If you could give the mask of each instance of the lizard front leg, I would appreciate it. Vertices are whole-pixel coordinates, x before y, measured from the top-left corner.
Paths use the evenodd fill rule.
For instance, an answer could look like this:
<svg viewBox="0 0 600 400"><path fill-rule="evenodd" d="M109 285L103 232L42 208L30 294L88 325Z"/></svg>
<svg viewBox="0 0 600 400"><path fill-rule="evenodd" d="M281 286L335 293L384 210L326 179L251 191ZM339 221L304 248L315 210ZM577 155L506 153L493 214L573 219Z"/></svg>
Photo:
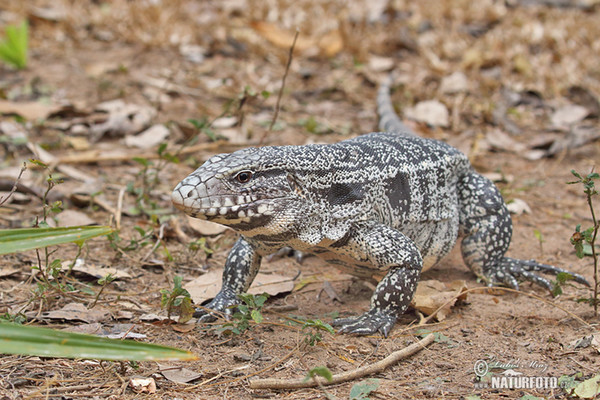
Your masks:
<svg viewBox="0 0 600 400"><path fill-rule="evenodd" d="M193 316L199 318L198 322L209 322L216 318L208 309L221 312L231 316L232 311L230 307L239 303L237 295L247 291L257 274L260 266L261 258L256 249L244 236L240 236L230 252L226 261L222 279L222 288L215 298L202 308L197 308Z"/></svg>
<svg viewBox="0 0 600 400"><path fill-rule="evenodd" d="M370 310L361 316L334 320L332 324L339 327L339 332L364 335L374 333L378 331L387 337L397 319L408 307L416 289L422 267L422 257L414 242L402 233L383 224L375 224L371 226L355 229L346 245L339 248L343 253L350 254L359 261L369 261L375 268L388 270L387 275L379 282L371 299Z"/></svg>

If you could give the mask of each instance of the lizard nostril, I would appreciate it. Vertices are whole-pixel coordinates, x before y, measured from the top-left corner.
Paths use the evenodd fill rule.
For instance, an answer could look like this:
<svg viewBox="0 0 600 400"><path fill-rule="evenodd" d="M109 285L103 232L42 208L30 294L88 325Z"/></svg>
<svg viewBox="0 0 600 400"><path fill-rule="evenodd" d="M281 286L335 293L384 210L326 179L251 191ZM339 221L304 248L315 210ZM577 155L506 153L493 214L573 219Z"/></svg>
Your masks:
<svg viewBox="0 0 600 400"><path fill-rule="evenodd" d="M188 191L187 198L191 198L193 195L193 191L190 191L189 193Z"/></svg>

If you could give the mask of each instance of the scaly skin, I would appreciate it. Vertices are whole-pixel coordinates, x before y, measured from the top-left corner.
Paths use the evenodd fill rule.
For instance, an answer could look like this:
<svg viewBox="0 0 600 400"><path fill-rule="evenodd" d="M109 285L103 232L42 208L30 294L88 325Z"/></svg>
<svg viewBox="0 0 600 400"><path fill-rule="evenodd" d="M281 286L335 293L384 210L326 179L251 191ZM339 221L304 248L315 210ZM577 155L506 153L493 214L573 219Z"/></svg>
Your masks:
<svg viewBox="0 0 600 400"><path fill-rule="evenodd" d="M340 332L355 334L371 334L378 331L387 336L399 315L405 311L413 296L422 269L434 265L453 248L459 235L463 236L461 248L466 265L491 285L506 285L517 288L519 279L529 280L550 289L552 283L534 272L558 273L567 271L552 266L504 257L512 235L511 219L499 192L493 183L473 170L464 154L442 142L416 137L394 116L389 97L389 85L384 83L378 95L378 106L383 127L393 132L371 133L335 144L252 148L214 156L176 186L172 195L174 205L189 215L229 226L241 234L226 260L221 291L206 308L228 313L229 306L237 304L237 294L247 291L259 269L261 258L286 246L316 255L355 275L366 278L386 272L372 296L370 310L362 316L335 320ZM196 314L202 321L212 318L211 314L199 309ZM588 284L582 276L572 274L578 283Z"/></svg>

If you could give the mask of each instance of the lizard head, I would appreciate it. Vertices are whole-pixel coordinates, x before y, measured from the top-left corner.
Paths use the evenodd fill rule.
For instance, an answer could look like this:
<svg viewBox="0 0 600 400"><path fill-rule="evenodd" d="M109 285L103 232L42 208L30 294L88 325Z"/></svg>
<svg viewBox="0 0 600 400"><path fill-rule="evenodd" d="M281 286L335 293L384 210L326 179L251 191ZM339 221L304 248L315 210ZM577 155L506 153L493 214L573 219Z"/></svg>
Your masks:
<svg viewBox="0 0 600 400"><path fill-rule="evenodd" d="M175 207L194 217L211 221L229 226L235 230L245 232L253 231L257 234L281 232L289 228L289 207L297 199L293 184L293 179L283 166L284 162L278 162L273 147L244 149L230 154L215 155L179 183L173 190L172 201Z"/></svg>

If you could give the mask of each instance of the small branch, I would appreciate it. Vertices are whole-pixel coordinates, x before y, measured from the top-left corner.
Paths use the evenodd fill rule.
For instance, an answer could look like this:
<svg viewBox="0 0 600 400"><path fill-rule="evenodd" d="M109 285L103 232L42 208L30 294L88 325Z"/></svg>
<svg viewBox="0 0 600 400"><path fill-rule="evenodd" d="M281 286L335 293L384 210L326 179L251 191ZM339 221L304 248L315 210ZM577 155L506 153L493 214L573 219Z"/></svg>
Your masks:
<svg viewBox="0 0 600 400"><path fill-rule="evenodd" d="M490 287L474 287L476 288L471 288L458 293L437 309L431 314L423 320L423 323L426 323L433 319L438 312L443 309L453 301L464 294L471 292L488 291L489 289L493 289L511 292L524 295L535 299L540 301L544 303L555 307L563 311L573 318L581 323L586 326L590 326L591 325L573 313L567 310L563 307L549 301L548 301L537 295L510 288L502 287L488 288Z"/></svg>
<svg viewBox="0 0 600 400"><path fill-rule="evenodd" d="M412 355L423 349L434 341L435 335L429 334L418 342L411 345L405 348L394 352L382 360L366 366L353 370L334 375L331 382L319 377L312 381L307 381L303 378L297 379L287 379L283 380L277 379L258 379L250 381L250 389L292 389L316 387L320 385L326 386L340 383L360 378L381 372L387 368Z"/></svg>
<svg viewBox="0 0 600 400"><path fill-rule="evenodd" d="M272 131L278 117L280 106L281 100L285 86L286 79L290 68L293 57L293 53L299 34L299 30L297 29L291 46L289 52L288 59L282 81L281 87L279 91L274 115L268 130L263 136L260 141L261 143L265 140L266 133Z"/></svg>
<svg viewBox="0 0 600 400"><path fill-rule="evenodd" d="M14 193L17 189L19 185L19 182L22 176L22 175L27 168L26 163L24 162L19 173L17 178L14 183L10 191L6 196L7 197L0 197L0 205L4 204Z"/></svg>

